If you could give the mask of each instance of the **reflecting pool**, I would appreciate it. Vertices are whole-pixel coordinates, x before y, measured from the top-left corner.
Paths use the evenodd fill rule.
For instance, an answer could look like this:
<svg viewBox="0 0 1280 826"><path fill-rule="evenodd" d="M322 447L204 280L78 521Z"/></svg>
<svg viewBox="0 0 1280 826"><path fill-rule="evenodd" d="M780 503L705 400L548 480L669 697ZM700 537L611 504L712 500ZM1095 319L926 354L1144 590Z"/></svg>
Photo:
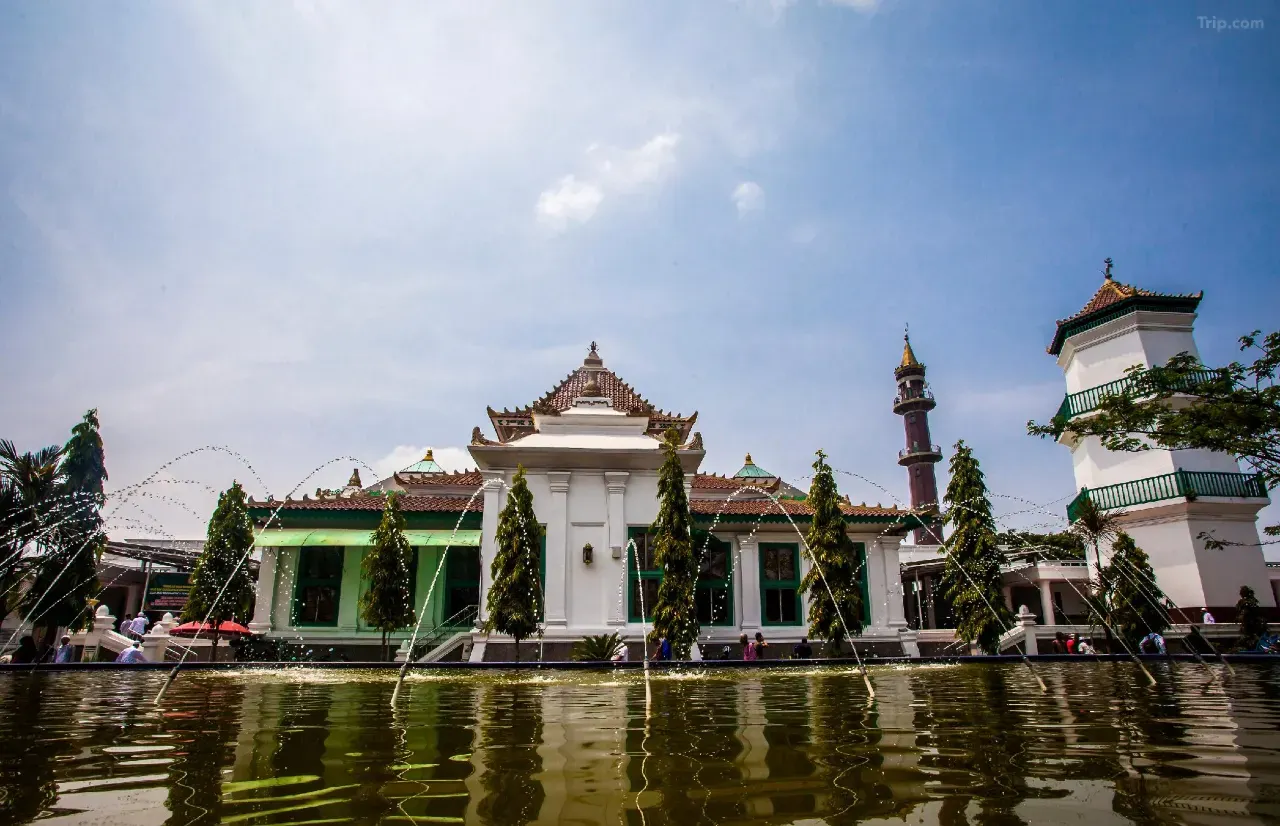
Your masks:
<svg viewBox="0 0 1280 826"><path fill-rule="evenodd" d="M1158 685L1151 688L1131 664L1081 661L1037 664L1050 692L1044 695L1021 665L888 666L871 670L878 697L869 703L858 672L844 668L655 672L648 697L641 672L422 672L411 674L397 710L388 707L395 672L305 669L185 672L157 710L151 703L165 675L154 671L0 674L0 823L70 824L617 823L635 824L1058 823L1204 823L1280 821L1280 665L1237 665L1235 676L1194 663L1151 662Z"/></svg>

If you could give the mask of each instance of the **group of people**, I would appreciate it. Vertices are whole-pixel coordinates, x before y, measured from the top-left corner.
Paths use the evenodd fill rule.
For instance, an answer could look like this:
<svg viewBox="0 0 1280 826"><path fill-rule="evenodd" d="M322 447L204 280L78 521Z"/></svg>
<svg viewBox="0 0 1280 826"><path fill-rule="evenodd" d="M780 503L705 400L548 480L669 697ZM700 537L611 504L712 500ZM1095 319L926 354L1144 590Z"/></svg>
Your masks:
<svg viewBox="0 0 1280 826"><path fill-rule="evenodd" d="M74 662L75 647L71 645L71 638L65 635L61 637L60 644L55 650L52 646L46 647L44 651L40 651L31 635L24 635L20 640L17 649L11 654L0 658L0 662L4 662L16 664L29 664L53 662L58 663L69 663Z"/></svg>
<svg viewBox="0 0 1280 826"><path fill-rule="evenodd" d="M119 633L131 639L139 641L146 635L150 621L146 614L141 612L136 615L126 614L119 624Z"/></svg>
<svg viewBox="0 0 1280 826"><path fill-rule="evenodd" d="M1073 654L1086 655L1095 654L1096 651L1090 641L1081 637L1077 632L1069 635L1058 631L1051 643L1051 654Z"/></svg>
<svg viewBox="0 0 1280 826"><path fill-rule="evenodd" d="M743 661L757 661L766 659L766 651L768 644L761 632L756 632L753 640L745 633L741 635L739 640ZM670 661L672 657L672 648L669 640L664 636L659 639L651 656L651 661ZM806 638L802 638L798 644L793 647L792 659L811 659L814 651ZM629 653L625 642L621 642L611 658L612 662L626 662L629 658ZM717 659L724 661L733 659L731 646L724 645Z"/></svg>

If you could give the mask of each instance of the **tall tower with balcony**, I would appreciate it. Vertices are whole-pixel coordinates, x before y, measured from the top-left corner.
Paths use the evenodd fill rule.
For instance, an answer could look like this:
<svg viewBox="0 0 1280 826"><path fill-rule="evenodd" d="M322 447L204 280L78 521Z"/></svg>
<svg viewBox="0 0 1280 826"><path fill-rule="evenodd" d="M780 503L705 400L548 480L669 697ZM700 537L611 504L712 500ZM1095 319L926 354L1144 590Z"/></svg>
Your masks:
<svg viewBox="0 0 1280 826"><path fill-rule="evenodd" d="M1067 509L1068 519L1074 521L1080 502L1087 497L1100 508L1119 512L1122 527L1150 557L1159 587L1191 619L1199 621L1199 610L1207 608L1219 618L1232 615L1241 585L1253 587L1262 605L1275 606L1256 526L1256 514L1268 504L1266 489L1257 475L1241 473L1234 456L1205 450L1109 452L1095 436L1082 438L1068 430L1058 440L1071 450L1078 494ZM1179 352L1198 357L1192 327L1203 293L1176 295L1156 293L1116 281L1109 257L1105 262L1104 282L1086 305L1074 315L1059 322L1047 353L1056 357L1065 377L1067 393L1058 412L1069 420L1091 416L1103 396L1124 389L1128 367L1162 365ZM1222 550L1208 550L1201 533L1230 544Z"/></svg>
<svg viewBox="0 0 1280 826"><path fill-rule="evenodd" d="M912 349L908 335L904 335L904 348L901 362L895 371L898 388L893 407L894 413L904 417L906 446L899 454L899 464L907 468L912 508L937 511L939 500L934 465L942 459L940 448L931 442L927 413L937 405L925 378L925 366L918 361ZM941 525L934 522L915 531L915 545L941 545Z"/></svg>

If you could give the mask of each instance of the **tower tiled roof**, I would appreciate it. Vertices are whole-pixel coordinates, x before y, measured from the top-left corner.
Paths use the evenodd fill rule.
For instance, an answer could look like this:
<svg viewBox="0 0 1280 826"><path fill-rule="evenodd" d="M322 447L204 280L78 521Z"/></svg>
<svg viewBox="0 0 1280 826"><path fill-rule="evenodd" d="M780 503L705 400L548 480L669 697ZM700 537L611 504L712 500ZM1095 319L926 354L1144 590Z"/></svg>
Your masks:
<svg viewBox="0 0 1280 826"><path fill-rule="evenodd" d="M734 478L739 479L769 479L776 478L775 475L754 463L750 453L746 453L744 465L738 472L734 474Z"/></svg>
<svg viewBox="0 0 1280 826"><path fill-rule="evenodd" d="M698 473L691 476L690 487L694 490L721 491L732 492L747 487L771 491L780 486L780 481L775 477L726 477L713 474Z"/></svg>
<svg viewBox="0 0 1280 826"><path fill-rule="evenodd" d="M403 469L400 473L444 473L443 468L433 459L433 451L428 449L424 455L423 459Z"/></svg>
<svg viewBox="0 0 1280 826"><path fill-rule="evenodd" d="M1081 310L1069 317L1058 321L1054 339L1046 350L1052 355L1058 355L1065 340L1068 336L1102 322L1140 308L1176 312L1193 312L1203 296L1203 291L1191 294L1169 294L1153 292L1117 281L1112 274L1112 261L1109 257L1105 261L1104 282Z"/></svg>
<svg viewBox="0 0 1280 826"><path fill-rule="evenodd" d="M591 349L582 366L573 371L539 399L521 408L498 411L491 407L487 411L500 443L508 442L533 432L533 414L556 415L571 408L576 398L583 397L589 393L609 399L612 409L629 415L650 417L647 433L659 437L668 427L676 427L682 441L688 439L691 426L696 422L697 412L687 417L658 409L612 371L604 367L593 341Z"/></svg>
<svg viewBox="0 0 1280 826"><path fill-rule="evenodd" d="M300 499L249 501L246 506L251 510L287 511L308 510L347 511L380 511L384 509L387 500L385 495L360 493L351 496L323 495L315 499L305 496ZM401 510L407 512L430 512L449 513L476 512L483 510L483 497L419 495L403 494L398 498Z"/></svg>

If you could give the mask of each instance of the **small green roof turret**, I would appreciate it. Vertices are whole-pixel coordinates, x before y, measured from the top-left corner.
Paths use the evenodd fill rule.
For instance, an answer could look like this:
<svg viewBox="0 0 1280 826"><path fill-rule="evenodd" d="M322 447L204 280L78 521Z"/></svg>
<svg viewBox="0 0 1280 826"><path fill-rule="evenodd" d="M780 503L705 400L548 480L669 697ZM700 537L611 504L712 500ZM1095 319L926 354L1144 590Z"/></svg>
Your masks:
<svg viewBox="0 0 1280 826"><path fill-rule="evenodd" d="M752 462L752 456L748 452L745 457L745 465L735 474L733 478L765 478L770 479L778 477Z"/></svg>
<svg viewBox="0 0 1280 826"><path fill-rule="evenodd" d="M403 469L401 473L419 473L423 474L444 473L444 469L434 460L432 450L428 449L425 454L423 459Z"/></svg>

